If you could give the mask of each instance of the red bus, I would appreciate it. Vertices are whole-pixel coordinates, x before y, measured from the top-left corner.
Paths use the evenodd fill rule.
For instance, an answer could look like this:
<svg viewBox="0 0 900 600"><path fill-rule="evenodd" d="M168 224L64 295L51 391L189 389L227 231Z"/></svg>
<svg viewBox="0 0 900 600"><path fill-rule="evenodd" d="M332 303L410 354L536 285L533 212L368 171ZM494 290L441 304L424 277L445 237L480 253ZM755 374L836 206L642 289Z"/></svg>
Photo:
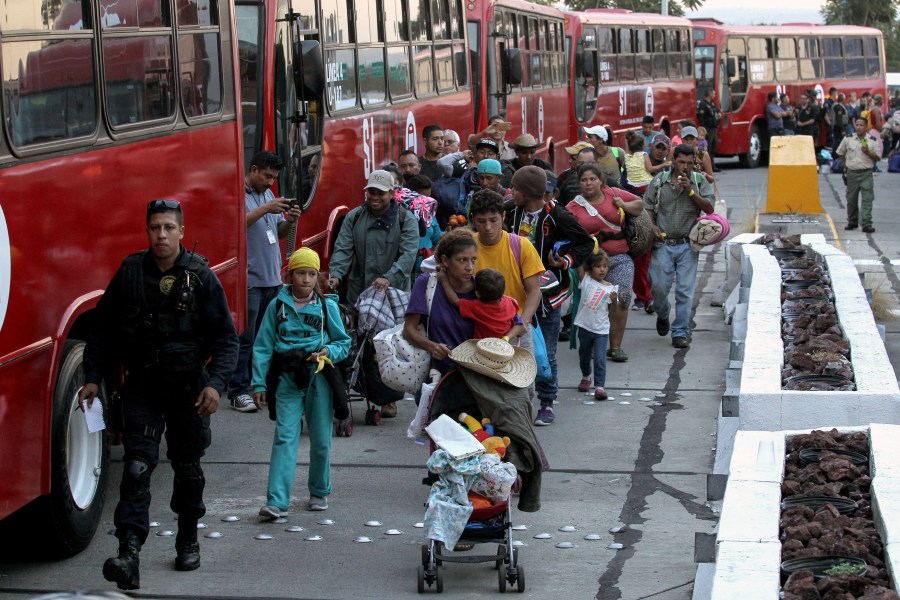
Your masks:
<svg viewBox="0 0 900 600"><path fill-rule="evenodd" d="M655 127L669 134L675 132L672 124L684 119L696 119L696 101L691 69L691 22L685 18L633 12L622 9L591 9L584 12L566 12L568 42L570 49L572 90L569 115L573 140L579 138L579 128L608 124L613 132L613 143L625 146L625 132L640 128L643 116L654 116Z"/></svg>
<svg viewBox="0 0 900 600"><path fill-rule="evenodd" d="M525 131L539 140L539 155L564 168L565 155L556 149L569 143L566 116L568 97L563 40L563 15L555 9L518 0L493 0L463 5L462 0L432 0L426 3L409 0L236 0L245 159L261 148L274 149L288 166L280 172L279 193L300 198L305 212L297 227L297 240L316 249L327 260L343 216L362 201L367 175L409 148L424 153L421 132L429 123L457 131L464 140L471 133L485 128L490 115L499 114L514 124L506 139L511 140ZM324 96L312 84L302 98L290 97L291 58L287 49L296 42L320 41L325 73ZM289 238L285 252L289 254L296 243Z"/></svg>
<svg viewBox="0 0 900 600"><path fill-rule="evenodd" d="M565 51L565 18L562 12L551 7L517 0L495 0L488 2L467 3L468 39L472 70L472 102L475 121L473 131L482 131L487 125L491 115L501 115L514 126L505 138L510 141L522 133L532 134L539 143L537 156L548 161L557 172L569 167L564 147L573 142L568 126L569 82Z"/></svg>
<svg viewBox="0 0 900 600"><path fill-rule="evenodd" d="M834 87L849 97L850 92L886 93L885 78L885 52L882 32L878 29L853 26L782 25L778 26L726 26L715 19L694 20L694 53L695 77L699 95L708 87L714 87L723 112L718 131L717 155L738 156L743 166L754 167L759 166L768 145L765 109L768 92L787 93L795 103L800 93L814 88L818 93L817 101L821 103L830 88Z"/></svg>
<svg viewBox="0 0 900 600"><path fill-rule="evenodd" d="M89 434L74 398L83 381L82 358L86 328L97 302L124 255L146 248L141 226L148 201L161 197L181 200L188 224L185 243L207 257L222 281L237 325L242 326L245 312L245 236L239 117L237 106L232 9L228 2L176 0L174 12L160 0L40 2L36 0L7 5L0 29L2 87L0 149L0 363L3 385L0 389L0 514L4 527L26 520L30 529L46 525L46 531L36 535L44 549L67 555L83 549L92 538L101 517L109 473L109 441L105 432ZM101 395L111 394L117 375L111 373Z"/></svg>

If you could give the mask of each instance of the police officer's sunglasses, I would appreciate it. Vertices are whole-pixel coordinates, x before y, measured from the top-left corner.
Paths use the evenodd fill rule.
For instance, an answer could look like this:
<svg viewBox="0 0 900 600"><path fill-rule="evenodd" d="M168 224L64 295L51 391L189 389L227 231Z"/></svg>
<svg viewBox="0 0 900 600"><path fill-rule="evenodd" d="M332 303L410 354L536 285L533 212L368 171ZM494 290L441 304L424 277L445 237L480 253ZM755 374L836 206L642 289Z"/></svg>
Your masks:
<svg viewBox="0 0 900 600"><path fill-rule="evenodd" d="M181 210L181 205L177 200L167 199L157 199L149 202L147 208L147 212L170 210Z"/></svg>

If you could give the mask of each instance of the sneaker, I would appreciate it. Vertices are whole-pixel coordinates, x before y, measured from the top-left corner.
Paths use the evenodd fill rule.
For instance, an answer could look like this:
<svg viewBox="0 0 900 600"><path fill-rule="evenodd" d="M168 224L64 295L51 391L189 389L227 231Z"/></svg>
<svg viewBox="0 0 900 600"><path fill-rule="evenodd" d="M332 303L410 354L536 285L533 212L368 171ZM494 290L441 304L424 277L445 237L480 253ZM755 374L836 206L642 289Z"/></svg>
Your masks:
<svg viewBox="0 0 900 600"><path fill-rule="evenodd" d="M863 232L868 233L873 233L875 232L875 228L871 226L863 226L862 229Z"/></svg>
<svg viewBox="0 0 900 600"><path fill-rule="evenodd" d="M583 377L580 382L578 386L578 391L582 393L588 392L591 386L591 377Z"/></svg>
<svg viewBox="0 0 900 600"><path fill-rule="evenodd" d="M656 325L656 330L659 336L664 336L668 334L670 330L670 322L668 317L662 317L658 315Z"/></svg>
<svg viewBox="0 0 900 600"><path fill-rule="evenodd" d="M538 412L537 416L534 422L534 425L539 426L544 426L552 424L555 419L555 416L552 407L541 407Z"/></svg>
<svg viewBox="0 0 900 600"><path fill-rule="evenodd" d="M603 387L596 387L594 394L595 400L603 401L608 399L608 395Z"/></svg>
<svg viewBox="0 0 900 600"><path fill-rule="evenodd" d="M650 315L654 314L655 310L653 307L651 302L647 302L645 306L645 313Z"/></svg>
<svg viewBox="0 0 900 600"><path fill-rule="evenodd" d="M672 337L672 345L676 348L680 349L684 349L689 347L689 343L687 337L683 336Z"/></svg>
<svg viewBox="0 0 900 600"><path fill-rule="evenodd" d="M274 519L286 517L288 513L275 506L269 505L264 505L259 511L258 515L267 519Z"/></svg>
<svg viewBox="0 0 900 600"><path fill-rule="evenodd" d="M311 511L323 511L328 509L327 498L311 495L308 504L308 509Z"/></svg>
<svg viewBox="0 0 900 600"><path fill-rule="evenodd" d="M631 308L631 310L636 311L644 310L645 309L645 305L643 301L639 300L635 300Z"/></svg>
<svg viewBox="0 0 900 600"><path fill-rule="evenodd" d="M857 224L849 223L843 229L849 231L857 229L858 225Z"/></svg>
<svg viewBox="0 0 900 600"><path fill-rule="evenodd" d="M251 412L255 412L258 410L251 396L247 394L240 394L230 398L231 408L243 413Z"/></svg>
<svg viewBox="0 0 900 600"><path fill-rule="evenodd" d="M396 402L391 402L386 404L381 407L381 416L384 418L392 418L396 417L397 413L397 406Z"/></svg>

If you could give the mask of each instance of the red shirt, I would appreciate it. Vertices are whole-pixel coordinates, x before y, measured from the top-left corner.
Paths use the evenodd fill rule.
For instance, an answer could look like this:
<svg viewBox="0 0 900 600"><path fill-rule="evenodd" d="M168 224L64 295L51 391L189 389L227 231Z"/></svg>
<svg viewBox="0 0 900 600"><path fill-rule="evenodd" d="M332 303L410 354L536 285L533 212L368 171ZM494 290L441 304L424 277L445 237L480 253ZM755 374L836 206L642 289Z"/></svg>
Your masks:
<svg viewBox="0 0 900 600"><path fill-rule="evenodd" d="M513 327L515 318L519 311L519 306L515 299L505 295L496 303L486 303L479 300L473 300L459 299L459 311L461 316L475 321L474 335L476 339L492 338L501 338Z"/></svg>

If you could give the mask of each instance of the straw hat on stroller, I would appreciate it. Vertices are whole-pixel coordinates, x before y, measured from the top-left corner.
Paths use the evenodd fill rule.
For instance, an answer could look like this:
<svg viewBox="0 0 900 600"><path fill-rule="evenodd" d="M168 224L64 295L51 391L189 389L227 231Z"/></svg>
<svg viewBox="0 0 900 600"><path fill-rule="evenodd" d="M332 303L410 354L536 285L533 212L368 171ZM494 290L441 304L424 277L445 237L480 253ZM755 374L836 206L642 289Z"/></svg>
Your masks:
<svg viewBox="0 0 900 600"><path fill-rule="evenodd" d="M485 338L478 340L474 339L464 342L452 350L450 357L455 363L493 379L506 383L514 387L523 388L528 386L534 381L536 374L536 364L533 354L526 349L513 346L504 340L496 338Z"/></svg>

